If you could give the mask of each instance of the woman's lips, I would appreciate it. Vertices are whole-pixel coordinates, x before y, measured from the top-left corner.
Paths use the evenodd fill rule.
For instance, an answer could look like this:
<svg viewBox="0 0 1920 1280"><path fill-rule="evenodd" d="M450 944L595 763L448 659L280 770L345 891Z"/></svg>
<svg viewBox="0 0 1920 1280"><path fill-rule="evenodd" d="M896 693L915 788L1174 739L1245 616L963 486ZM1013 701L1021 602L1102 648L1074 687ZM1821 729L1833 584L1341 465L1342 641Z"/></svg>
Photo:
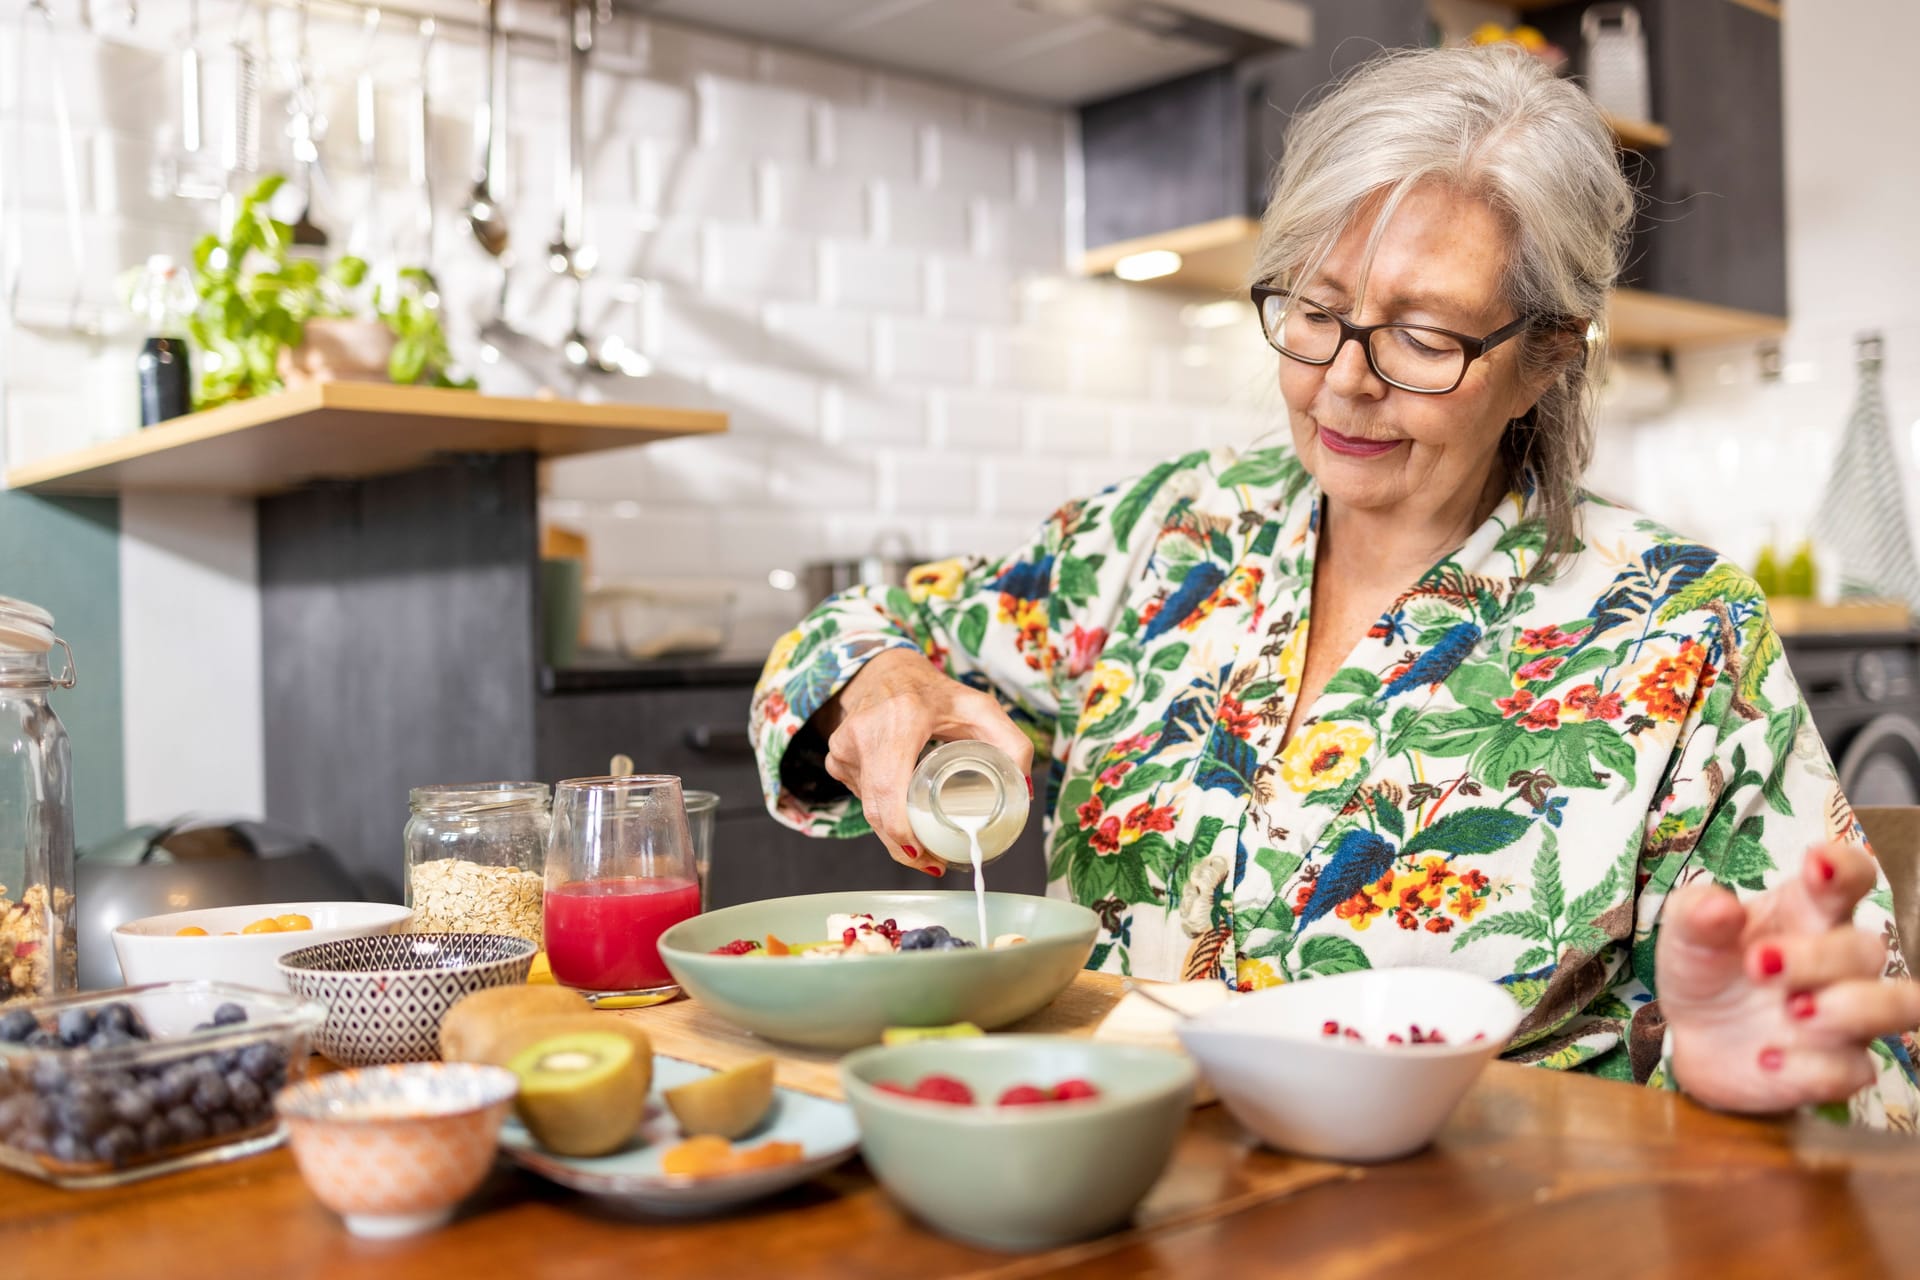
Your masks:
<svg viewBox="0 0 1920 1280"><path fill-rule="evenodd" d="M1361 458L1372 458L1381 456L1397 448L1401 441L1397 439L1382 441L1344 435L1323 426L1316 426L1321 441L1329 450L1342 455Z"/></svg>

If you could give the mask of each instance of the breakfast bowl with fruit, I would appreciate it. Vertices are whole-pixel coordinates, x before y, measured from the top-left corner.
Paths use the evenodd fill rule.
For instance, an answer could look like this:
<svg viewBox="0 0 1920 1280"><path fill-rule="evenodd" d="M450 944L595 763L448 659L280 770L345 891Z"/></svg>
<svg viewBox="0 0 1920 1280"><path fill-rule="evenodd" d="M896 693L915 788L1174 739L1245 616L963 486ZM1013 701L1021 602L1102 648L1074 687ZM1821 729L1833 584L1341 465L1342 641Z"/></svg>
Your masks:
<svg viewBox="0 0 1920 1280"><path fill-rule="evenodd" d="M1411 1153L1427 1145L1490 1060L1506 1047L1523 1013L1504 987L1469 974L1438 968L1404 967L1358 971L1273 987L1236 998L1178 1024L1175 1032L1234 1118L1269 1146L1295 1154L1357 1162L1384 1161Z"/></svg>
<svg viewBox="0 0 1920 1280"><path fill-rule="evenodd" d="M1191 1060L1170 1050L1068 1037L1017 1034L957 1040L925 1040L859 1050L841 1061L841 1080L860 1127L862 1157L891 1196L917 1217L944 1234L990 1248L1015 1251L1043 1249L1099 1235L1122 1226L1163 1172L1192 1105L1197 1074Z"/></svg>
<svg viewBox="0 0 1920 1280"><path fill-rule="evenodd" d="M125 983L132 985L184 980L222 981L262 990L284 992L290 989L276 962L289 951L341 939L373 936L403 930L413 915L408 908L393 904L340 901L276 903L208 908L151 916L125 922L114 929L111 937Z"/></svg>
<svg viewBox="0 0 1920 1280"><path fill-rule="evenodd" d="M1098 930L1098 917L1079 904L1034 895L958 892L846 892L771 899L706 913L671 927L660 937L659 954L684 992L724 1017L770 1040L814 1048L847 1049L877 1042L888 1027L934 1027L966 1022L992 1031L1044 1008L1068 987L1087 962Z"/></svg>

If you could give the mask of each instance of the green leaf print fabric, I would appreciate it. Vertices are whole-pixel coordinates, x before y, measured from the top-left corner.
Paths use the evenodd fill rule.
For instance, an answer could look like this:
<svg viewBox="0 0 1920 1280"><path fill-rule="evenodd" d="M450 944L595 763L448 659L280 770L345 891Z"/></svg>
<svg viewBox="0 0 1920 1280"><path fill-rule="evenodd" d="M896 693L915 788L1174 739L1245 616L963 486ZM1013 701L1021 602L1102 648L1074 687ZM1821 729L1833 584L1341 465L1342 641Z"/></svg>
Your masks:
<svg viewBox="0 0 1920 1280"><path fill-rule="evenodd" d="M1663 1033L1652 966L1661 905L1676 886L1703 875L1750 895L1793 873L1810 843L1862 840L1751 578L1714 552L1597 498L1583 503L1583 546L1551 573L1535 572L1543 534L1516 493L1382 614L1285 743L1308 638L1320 494L1290 450L1193 452L1058 511L1013 555L921 566L903 588L852 590L821 605L772 651L752 705L752 730L769 807L782 822L818 836L864 833L857 804L822 774L797 791L783 775L794 735L878 651L912 647L955 678L995 694L1049 762L1040 808L1048 825L1049 892L1088 904L1102 920L1094 967L1155 978L1217 978L1243 990L1368 967L1422 964L1456 967L1504 984L1528 1012L1508 1056L1550 1068L1580 1068L1659 1084ZM1853 1100L1856 1120L1911 1129L1920 1115L1911 1035L1876 1044L1879 1084ZM1905 973L1883 893L1861 904L1856 922L1887 939L1887 972Z"/></svg>

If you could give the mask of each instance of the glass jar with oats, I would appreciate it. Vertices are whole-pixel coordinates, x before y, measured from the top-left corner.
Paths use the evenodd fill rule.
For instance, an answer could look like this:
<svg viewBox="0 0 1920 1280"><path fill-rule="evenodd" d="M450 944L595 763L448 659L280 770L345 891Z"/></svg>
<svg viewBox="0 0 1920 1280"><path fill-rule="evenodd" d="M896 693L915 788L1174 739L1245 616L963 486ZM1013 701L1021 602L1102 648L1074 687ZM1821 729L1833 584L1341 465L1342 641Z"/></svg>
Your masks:
<svg viewBox="0 0 1920 1280"><path fill-rule="evenodd" d="M419 787L410 791L410 817L405 830L406 860L405 901L415 911L409 928L417 932L503 933L542 943L542 899L544 883L544 858L550 822L550 787L538 782L490 782Z"/></svg>
<svg viewBox="0 0 1920 1280"><path fill-rule="evenodd" d="M49 698L53 691L74 687L74 657L54 632L51 614L27 602L0 597L0 1006L75 991L78 982L74 904L74 851L71 755L68 736ZM53 670L52 656L56 645L65 657L59 675Z"/></svg>

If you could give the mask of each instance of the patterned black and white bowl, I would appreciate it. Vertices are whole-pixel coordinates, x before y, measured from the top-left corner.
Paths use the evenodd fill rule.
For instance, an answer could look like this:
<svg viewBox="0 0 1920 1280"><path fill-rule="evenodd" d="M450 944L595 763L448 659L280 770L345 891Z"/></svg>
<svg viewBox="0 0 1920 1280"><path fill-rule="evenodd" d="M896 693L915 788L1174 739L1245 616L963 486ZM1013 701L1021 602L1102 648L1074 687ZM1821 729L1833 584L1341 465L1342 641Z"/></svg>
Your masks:
<svg viewBox="0 0 1920 1280"><path fill-rule="evenodd" d="M287 953L277 963L293 992L327 1005L327 1019L317 1035L317 1048L334 1063L350 1067L437 1059L439 1024L452 1004L476 990L525 982L536 948L532 942L508 935L425 933L383 935L339 940Z"/></svg>

